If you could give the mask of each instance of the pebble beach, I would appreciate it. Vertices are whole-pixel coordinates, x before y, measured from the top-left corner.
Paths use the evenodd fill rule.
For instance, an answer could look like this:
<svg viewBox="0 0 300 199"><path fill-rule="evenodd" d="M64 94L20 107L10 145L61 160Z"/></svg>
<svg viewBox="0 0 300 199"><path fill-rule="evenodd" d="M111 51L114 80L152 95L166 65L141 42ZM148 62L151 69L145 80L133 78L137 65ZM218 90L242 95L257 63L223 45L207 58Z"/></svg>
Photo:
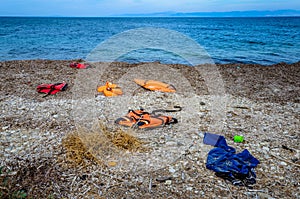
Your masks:
<svg viewBox="0 0 300 199"><path fill-rule="evenodd" d="M0 62L0 160L2 169L0 177L0 190L4 198L16 192L25 193L28 198L186 198L300 198L300 150L299 146L300 134L300 62L291 64L281 63L266 66L254 64L216 64L212 73L216 72L224 90L223 96L226 101L222 106L220 119L222 128L214 130L211 126L215 120L213 99L210 94L210 86L201 72L207 66L201 65L193 67L179 64L162 64L157 62L134 64L120 62L112 63L99 63L86 69L69 68L70 60L23 60ZM203 136L205 132L223 135L229 144L239 152L246 148L261 162L256 168L256 184L250 187L238 187L218 177L205 166L207 154L213 147L203 144ZM128 110L142 107L146 110L170 108L176 105L182 106L182 111L169 114L178 119L178 123L152 130L133 130L117 126L113 120L126 114ZM103 138L103 128L93 126L91 131L88 125L91 120L99 122L113 132L121 129L141 141L141 147L134 151L121 148L113 148L113 144ZM137 76L146 79L159 79L172 84L177 89L176 93L165 93L148 91L129 81ZM63 81L68 83L67 90L46 97L35 90L37 86L44 83L55 83ZM107 81L116 82L123 90L124 96L107 98L97 92L97 86L103 85ZM72 141L70 135L76 135L83 149L80 153L70 147ZM245 140L241 143L233 142L233 135L243 135ZM98 77L96 71L99 66L105 68ZM78 104L87 104L83 108L79 108ZM85 88L83 93L80 86Z"/></svg>

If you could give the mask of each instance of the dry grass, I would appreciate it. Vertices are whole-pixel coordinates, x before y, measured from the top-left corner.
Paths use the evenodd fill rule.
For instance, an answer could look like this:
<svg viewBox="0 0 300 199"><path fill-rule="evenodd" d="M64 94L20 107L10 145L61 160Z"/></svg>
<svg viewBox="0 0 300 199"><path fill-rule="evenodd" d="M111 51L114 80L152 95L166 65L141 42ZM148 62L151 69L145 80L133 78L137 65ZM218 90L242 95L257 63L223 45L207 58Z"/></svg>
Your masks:
<svg viewBox="0 0 300 199"><path fill-rule="evenodd" d="M68 159L71 164L75 163L73 164L78 165L86 165L87 163L87 161L93 161L91 162L101 163L87 148L83 142L80 136L76 133L71 133L73 134L68 134L64 139L62 143L66 151L67 161Z"/></svg>
<svg viewBox="0 0 300 199"><path fill-rule="evenodd" d="M71 186L74 191L76 190L81 193L85 193L85 197L93 195L94 198L100 198L95 184L103 184L104 181L113 184L106 188L113 187L124 181L108 173L108 168L116 166L118 162L108 157L118 157L118 154L126 151L135 152L145 152L146 150L142 141L134 136L134 132L130 129L126 131L110 127L100 123L94 130L90 131L80 128L75 132L70 133L66 135L58 146L53 157L46 157L29 161L22 160L23 164L16 165L13 163L7 167L18 169L16 172L10 171L6 168L2 169L0 177L0 198L52 198L61 197L61 191L69 190ZM89 188L84 191L81 183L75 183L79 180L80 181L87 179L89 175L95 176L96 182L89 182Z"/></svg>
<svg viewBox="0 0 300 199"><path fill-rule="evenodd" d="M101 130L109 141L116 147L120 150L127 150L131 152L145 152L147 149L143 146L144 142L139 139L135 137L134 132L132 129L129 129L125 131L122 129L113 130L109 130L107 126L106 126L102 123L100 123L100 128Z"/></svg>
<svg viewBox="0 0 300 199"><path fill-rule="evenodd" d="M111 157L117 156L121 152L127 151L132 152L145 152L149 150L143 146L144 142L134 136L133 130L129 129L125 131L121 129L117 129L109 127L100 122L98 128L93 128L94 130L89 131L83 128L80 128L75 132L68 134L63 140L62 144L66 151L67 160L75 166L85 166L92 162L104 166L114 166L114 162L106 158Z"/></svg>

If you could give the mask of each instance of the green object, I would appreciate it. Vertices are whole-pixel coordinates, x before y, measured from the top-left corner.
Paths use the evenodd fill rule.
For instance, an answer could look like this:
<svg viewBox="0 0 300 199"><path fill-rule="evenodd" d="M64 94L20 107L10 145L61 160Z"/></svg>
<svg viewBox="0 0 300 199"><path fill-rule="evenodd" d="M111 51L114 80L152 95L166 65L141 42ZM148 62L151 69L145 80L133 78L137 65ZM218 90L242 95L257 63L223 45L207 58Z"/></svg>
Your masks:
<svg viewBox="0 0 300 199"><path fill-rule="evenodd" d="M244 141L244 137L239 135L235 135L234 138L234 142L241 143Z"/></svg>

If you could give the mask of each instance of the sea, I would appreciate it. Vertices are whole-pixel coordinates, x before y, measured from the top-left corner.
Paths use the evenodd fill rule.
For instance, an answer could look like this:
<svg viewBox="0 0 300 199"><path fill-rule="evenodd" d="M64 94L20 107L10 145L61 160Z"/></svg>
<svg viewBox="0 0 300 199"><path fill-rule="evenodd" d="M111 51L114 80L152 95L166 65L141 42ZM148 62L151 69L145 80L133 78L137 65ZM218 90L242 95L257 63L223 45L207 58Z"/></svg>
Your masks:
<svg viewBox="0 0 300 199"><path fill-rule="evenodd" d="M122 61L132 63L158 61L164 63L181 63L186 64L187 60L176 52L172 52L172 45L176 44L184 51L198 53L186 43L196 44L204 50L214 63L246 63L270 65L282 62L291 63L298 62L300 58L300 17L228 17L224 18L218 17L214 18L204 17L109 17L81 18L77 17L0 17L0 61L41 59L54 60L71 60L80 59L85 60L102 44L126 33L133 33L131 39L137 42L147 42L146 46L141 45L141 49L132 49L115 58L115 61ZM136 34L142 29L154 31L151 37L152 32L143 39L144 34ZM117 48L123 49L126 45L126 39L119 41ZM107 61L104 56L101 61ZM165 48L160 48L161 44Z"/></svg>

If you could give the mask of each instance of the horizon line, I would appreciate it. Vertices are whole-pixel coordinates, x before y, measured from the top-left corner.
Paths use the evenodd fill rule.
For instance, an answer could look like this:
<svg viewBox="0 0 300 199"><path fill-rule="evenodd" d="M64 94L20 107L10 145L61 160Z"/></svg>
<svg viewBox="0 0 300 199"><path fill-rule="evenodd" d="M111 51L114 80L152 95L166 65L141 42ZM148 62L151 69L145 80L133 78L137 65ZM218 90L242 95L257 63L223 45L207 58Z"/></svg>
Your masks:
<svg viewBox="0 0 300 199"><path fill-rule="evenodd" d="M132 16L119 16L115 15L107 16L64 16L56 15L58 16L52 15L54 16L50 15L0 15L0 18L15 18L13 17L18 18L24 17L24 18L28 17L33 17L39 18L37 17L44 18L267 18L278 17L276 18L285 17L300 17L300 13L299 15L282 15L262 16L149 16L144 16L140 15Z"/></svg>
<svg viewBox="0 0 300 199"><path fill-rule="evenodd" d="M197 12L185 12L165 11L161 12L143 13L129 14L131 13L116 14L99 16L89 15L84 16L70 15L60 15L56 14L50 15L21 15L23 14L17 15L0 15L0 17L67 17L65 18L72 17L91 18L104 17L102 18L116 17L120 18L124 17L151 17L155 18L162 17L175 17L179 18L190 17L200 17L207 18L211 17L215 18L226 17L254 17L300 17L300 10L290 9L282 9L280 10L249 10L241 11L237 10L229 11L209 11L205 12L201 11ZM293 13L287 13L291 11Z"/></svg>

